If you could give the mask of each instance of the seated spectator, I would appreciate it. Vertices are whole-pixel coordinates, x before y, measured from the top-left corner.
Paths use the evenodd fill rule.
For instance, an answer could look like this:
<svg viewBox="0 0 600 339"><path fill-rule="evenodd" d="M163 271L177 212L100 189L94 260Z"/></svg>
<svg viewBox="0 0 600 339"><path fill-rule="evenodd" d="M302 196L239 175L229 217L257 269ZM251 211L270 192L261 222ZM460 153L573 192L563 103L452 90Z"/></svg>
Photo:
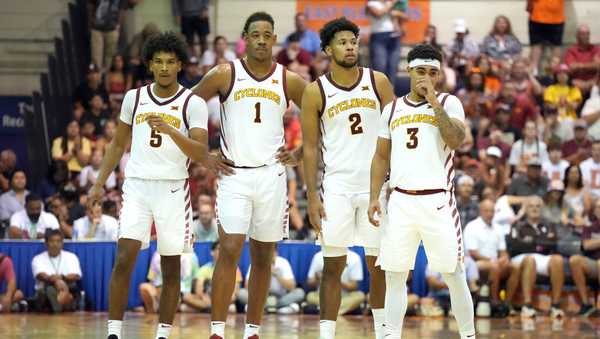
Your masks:
<svg viewBox="0 0 600 339"><path fill-rule="evenodd" d="M493 27L489 34L483 40L481 52L488 55L492 59L505 62L510 62L514 58L520 56L522 48L518 39L513 33L510 21L505 15L500 15L495 18Z"/></svg>
<svg viewBox="0 0 600 339"><path fill-rule="evenodd" d="M295 31L290 34L286 39L286 42L291 35L297 33L300 37L300 42L301 48L309 52L313 57L321 50L320 43L320 38L317 32L309 29L307 25L307 20L306 15L302 12L300 12L295 15Z"/></svg>
<svg viewBox="0 0 600 339"><path fill-rule="evenodd" d="M506 248L505 235L497 226L493 224L494 210L494 202L490 200L483 200L480 205L480 216L466 225L464 232L465 249L469 258L475 260L479 274L488 278L482 282L490 285L492 308L497 309L500 305L500 297L499 295L501 282L509 276L510 270L510 259L507 253Z"/></svg>
<svg viewBox="0 0 600 339"><path fill-rule="evenodd" d="M439 306L447 313L450 309L450 293L448 287L444 281L441 273L432 271L428 265L425 273L429 292L428 296L434 299ZM477 283L479 279L479 274L477 265L473 259L468 256L464 256L464 268L470 292L474 294L479 291L479 287Z"/></svg>
<svg viewBox="0 0 600 339"><path fill-rule="evenodd" d="M106 91L106 87L102 84L100 69L96 64L90 64L87 70L86 81L80 84L74 91L73 98L74 110L82 113L89 109L89 104L94 95L100 95L104 102L108 102L108 95Z"/></svg>
<svg viewBox="0 0 600 339"><path fill-rule="evenodd" d="M472 69L466 81L466 86L456 94L464 105L465 117L469 119L477 126L481 118L487 118L492 105L491 99L484 94L484 83L483 76L478 69Z"/></svg>
<svg viewBox="0 0 600 339"><path fill-rule="evenodd" d="M500 92L501 88L501 81L498 75L499 70L498 69L497 63L492 61L487 55L481 54L475 61L475 66L481 73L484 77L484 93L488 96L495 99L497 98Z"/></svg>
<svg viewBox="0 0 600 339"><path fill-rule="evenodd" d="M56 313L68 310L74 310L80 297L80 290L77 284L82 277L81 267L78 257L73 253L63 250L63 234L58 230L50 230L45 236L46 251L33 257L32 268L33 275L36 280L36 307L38 311L49 309L51 312Z"/></svg>
<svg viewBox="0 0 600 339"><path fill-rule="evenodd" d="M105 152L108 146L116 134L117 124L116 120L110 119L105 122L103 129L103 133L96 140L95 145L95 149L101 150Z"/></svg>
<svg viewBox="0 0 600 339"><path fill-rule="evenodd" d="M535 195L539 197L545 196L548 187L549 179L541 175L542 171L542 166L538 159L532 157L528 162L525 175L520 175L513 178L511 183L508 188L507 193L508 195L521 196L528 196Z"/></svg>
<svg viewBox="0 0 600 339"><path fill-rule="evenodd" d="M480 53L479 46L469 35L469 31L465 20L461 18L454 20L454 28L455 36L451 44L447 53L449 66L456 70L460 74L464 74L467 67L471 60L473 60L478 57Z"/></svg>
<svg viewBox="0 0 600 339"><path fill-rule="evenodd" d="M64 236L67 232L69 235L65 238L72 239L72 232L73 228L74 220L72 220L69 214L69 210L64 200L60 195L56 195L49 198L47 202L49 212L53 214L57 219L59 223L60 228Z"/></svg>
<svg viewBox="0 0 600 339"><path fill-rule="evenodd" d="M88 201L88 205L86 211L86 216L78 219L74 222L72 238L76 240L115 241L116 241L118 237L119 225L116 219L103 213L101 202L96 200L95 202Z"/></svg>
<svg viewBox="0 0 600 339"><path fill-rule="evenodd" d="M519 94L517 91L517 83L511 80L506 80L503 83L500 95L494 104L492 111L491 120L494 121L496 117L496 112L500 107L510 112L510 125L517 130L522 130L528 120L537 121L539 113L534 101L526 95Z"/></svg>
<svg viewBox="0 0 600 339"><path fill-rule="evenodd" d="M550 180L557 180L561 181L564 179L565 171L569 166L569 162L563 159L563 153L561 145L558 143L552 143L548 145L548 159L542 163L542 175Z"/></svg>
<svg viewBox="0 0 600 339"><path fill-rule="evenodd" d="M219 256L219 250L220 246L218 241L215 241L211 247L211 251L212 261L209 262L200 267L194 277L194 290L192 295L188 295L187 300L185 295L184 297L184 301L188 306L192 306L194 309L202 311L210 311L212 303L211 300L211 293L212 277L214 272L214 268ZM229 310L232 313L236 311L235 302L238 298L240 287L242 280L242 275L238 267L236 269L235 287L232 295Z"/></svg>
<svg viewBox="0 0 600 339"><path fill-rule="evenodd" d="M70 121L66 128L65 134L59 137L55 138L52 144L52 156L53 160L62 160L67 162L69 171L79 173L84 166L88 163L91 152L91 143L89 139L80 136L80 129L77 121Z"/></svg>
<svg viewBox="0 0 600 339"><path fill-rule="evenodd" d="M565 225L574 224L575 212L566 202L564 195L565 187L563 181L557 180L552 180L549 185L548 191L544 199L544 206L542 210L542 219L552 224L556 225L560 224Z"/></svg>
<svg viewBox="0 0 600 339"><path fill-rule="evenodd" d="M25 208L25 199L29 192L26 188L27 181L25 172L21 170L18 170L13 173L11 180L11 190L0 195L0 223L8 221L13 214Z"/></svg>
<svg viewBox="0 0 600 339"><path fill-rule="evenodd" d="M568 66L565 64L561 64L554 70L555 76L555 83L546 88L543 95L545 105L557 108L559 116L559 121L568 120L566 119L577 120L577 111L582 101L582 96L581 92L577 87L570 85L569 70Z"/></svg>
<svg viewBox="0 0 600 339"><path fill-rule="evenodd" d="M600 279L599 271L600 269L600 199L594 203L594 209L593 213L595 217L591 226L583 228L583 232L581 238L582 241L583 255L574 255L569 258L569 262L571 273L577 289L582 305L579 311L578 315L587 317L595 312L596 308L593 302L589 302L587 281L588 277L594 280ZM595 296L591 296L593 301Z"/></svg>
<svg viewBox="0 0 600 339"><path fill-rule="evenodd" d="M506 184L508 180L509 171L505 163L502 159L502 153L499 147L491 146L487 148L481 163L482 178L485 186L494 189L496 195L500 195L504 192Z"/></svg>
<svg viewBox="0 0 600 339"><path fill-rule="evenodd" d="M591 194L593 199L600 198L600 140L594 140L592 144L591 157L581 163L580 167L583 180L583 185L587 191Z"/></svg>
<svg viewBox="0 0 600 339"><path fill-rule="evenodd" d="M552 298L552 303L550 315L554 319L564 317L564 313L560 308L560 300L564 283L563 256L552 253L556 249L557 235L554 226L541 219L541 211L544 203L540 197L530 197L525 204L525 218L513 226L507 240L507 245L511 258L511 263L516 270L518 268L519 276L524 302L521 312L522 318L534 318L537 312L532 305L532 293L535 286L537 275L549 277L551 282Z"/></svg>
<svg viewBox="0 0 600 339"><path fill-rule="evenodd" d="M59 223L55 216L50 213L43 211L43 206L41 198L34 194L30 194L26 197L25 204L25 209L17 212L11 216L10 222L9 237L12 239L39 239L44 238L44 234L50 229L59 229Z"/></svg>
<svg viewBox="0 0 600 339"><path fill-rule="evenodd" d="M228 62L235 60L236 56L234 52L230 49L229 50L227 39L223 36L219 36L214 37L213 44L213 49L205 51L202 57L202 73L205 74L213 67L219 64L219 59L223 59Z"/></svg>
<svg viewBox="0 0 600 339"><path fill-rule="evenodd" d="M510 71L510 78L515 84L517 94L525 96L534 102L536 98L543 94L543 88L539 82L535 77L534 74L529 65L529 61L525 58L517 58L512 64Z"/></svg>
<svg viewBox="0 0 600 339"><path fill-rule="evenodd" d="M589 127L588 133L593 140L600 140L600 95L591 95L589 99L586 100L581 111L581 118L586 121ZM594 88L600 87L600 75L598 78L597 86L599 86Z"/></svg>
<svg viewBox="0 0 600 339"><path fill-rule="evenodd" d="M82 124L88 121L93 123L95 128L95 135L99 135L103 132L103 127L107 120L111 118L111 113L105 108L107 103L103 101L102 97L98 95L94 95L90 101L89 109L85 112L81 120Z"/></svg>
<svg viewBox="0 0 600 339"><path fill-rule="evenodd" d="M272 259L271 272L271 278L268 293L268 297L265 306L268 313L291 314L297 314L300 310L300 303L304 300L305 294L304 289L296 287L296 282L294 274L290 264L288 260L278 255L276 247L274 247L274 251ZM239 295L240 303L244 305L248 304L248 284L252 266L249 266L246 277L245 288L241 289Z"/></svg>
<svg viewBox="0 0 600 339"><path fill-rule="evenodd" d="M566 142L562 145L562 157L572 164L579 164L583 161L587 159L591 156L592 141L588 138L587 133L587 125L585 121L580 119L575 122L574 127L574 139L570 140Z"/></svg>
<svg viewBox="0 0 600 339"><path fill-rule="evenodd" d="M510 148L516 141L522 137L522 130L514 127L511 124L512 113L509 105L502 104L495 107L493 112L492 119L493 124L489 127L490 133L496 128L501 134L500 140L509 146L508 155L510 155ZM483 130L485 134L485 129L480 129Z"/></svg>
<svg viewBox="0 0 600 339"><path fill-rule="evenodd" d="M599 76L600 60L600 46L593 45L590 41L590 27L586 24L580 24L577 29L576 36L577 43L566 50L565 55L565 62L568 66L572 76L574 86L578 87L583 93L588 93L595 83L595 78Z"/></svg>
<svg viewBox="0 0 600 339"><path fill-rule="evenodd" d="M212 204L208 204L204 203L199 199L198 204L198 214L199 218L194 223L194 229L195 241L206 242L213 242L217 241L219 237L218 232L217 222L215 218L215 214L213 209Z"/></svg>
<svg viewBox="0 0 600 339"><path fill-rule="evenodd" d="M87 192L91 186L95 183L97 178L99 174L100 166L105 152L101 149L95 149L92 154L89 165L84 167L81 172L79 176L79 187L81 191ZM116 176L113 170L110 174L106 182L104 187L108 190L114 189L117 187Z"/></svg>
<svg viewBox="0 0 600 339"><path fill-rule="evenodd" d="M539 139L537 127L535 121L527 121L523 131L523 139L519 140L512 145L511 151L509 159L509 164L514 167L514 171L518 173L525 173L528 164L532 161L540 164L540 165L548 159L547 147L545 143Z"/></svg>
<svg viewBox="0 0 600 339"><path fill-rule="evenodd" d="M202 74L199 65L199 61L197 57L192 56L184 66L183 72L181 72L178 81L183 87L190 89L194 87L202 78Z"/></svg>
<svg viewBox="0 0 600 339"><path fill-rule="evenodd" d="M311 54L302 48L300 42L300 34L293 33L286 39L286 47L279 52L276 57L276 61L286 67L291 71L301 75L305 80L310 81L310 69L312 58Z"/></svg>
<svg viewBox="0 0 600 339"><path fill-rule="evenodd" d="M563 198L565 205L574 211L576 219L581 219L590 212L592 198L589 192L584 185L584 176L581 167L577 165L570 165L565 171L564 185L565 189ZM582 225L583 221L581 221L576 224Z"/></svg>
<svg viewBox="0 0 600 339"><path fill-rule="evenodd" d="M0 192L7 192L10 188L10 180L16 168L17 159L14 151L10 149L4 149L0 154Z"/></svg>
<svg viewBox="0 0 600 339"><path fill-rule="evenodd" d="M132 81L132 76L128 73L124 59L122 55L117 54L112 57L112 61L109 69L105 77L106 92L108 93L109 102L117 104L120 106L123 100L126 90L131 89Z"/></svg>
<svg viewBox="0 0 600 339"><path fill-rule="evenodd" d="M143 310L147 313L157 313L159 308L161 293L161 289L163 282L161 265L162 265L160 254L156 250L152 257L147 277L148 281L139 285L139 292L143 302ZM193 305L188 305L187 301L195 299L191 295L193 279L198 269L198 260L195 253L183 253L180 257L180 266L181 270L180 277L180 284L181 300L183 304L193 307ZM142 311L139 308L137 310Z"/></svg>
<svg viewBox="0 0 600 339"><path fill-rule="evenodd" d="M503 132L494 124L490 126L484 132L477 137L477 147L480 159L484 159L487 152L490 147L497 147L500 151L500 159L504 164L507 160L511 151L511 144L505 142L503 136Z"/></svg>
<svg viewBox="0 0 600 339"><path fill-rule="evenodd" d="M341 315L360 309L361 305L365 300L365 294L358 289L359 282L363 280L363 269L360 256L351 250L347 250L346 265L341 276L341 301L338 314ZM307 304L311 307L319 307L320 293L329 293L326 291L318 291L323 274L324 261L322 251L318 251L313 257L310 266L307 277L307 286L311 289L317 290L308 293L306 299Z"/></svg>
<svg viewBox="0 0 600 339"><path fill-rule="evenodd" d="M8 313L14 310L23 310L25 309L20 302L24 299L23 293L17 289L16 277L14 271L12 259L6 255L0 252L0 285L6 285L6 288L3 294L0 294L0 313Z"/></svg>
<svg viewBox="0 0 600 339"><path fill-rule="evenodd" d="M457 181L456 198L456 202L457 208L459 212L461 224L464 225L477 218L479 211L479 202L477 196L473 194L475 182L471 177L465 174L459 177Z"/></svg>

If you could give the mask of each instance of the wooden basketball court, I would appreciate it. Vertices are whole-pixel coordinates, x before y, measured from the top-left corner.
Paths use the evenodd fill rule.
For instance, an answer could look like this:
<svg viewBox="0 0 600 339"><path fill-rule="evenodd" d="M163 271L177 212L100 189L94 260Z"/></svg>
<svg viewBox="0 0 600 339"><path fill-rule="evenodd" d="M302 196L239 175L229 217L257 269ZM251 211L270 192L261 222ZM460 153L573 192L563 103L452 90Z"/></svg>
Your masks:
<svg viewBox="0 0 600 339"><path fill-rule="evenodd" d="M105 339L107 314L86 312L58 315L32 314L20 314L0 315L0 337L4 339L10 338L29 339L80 339ZM523 323L518 316L504 319L477 319L478 338L498 338L517 339L542 338L546 339L573 338L583 339L600 338L600 318L587 319L572 317L566 318L562 324L553 323L548 317L541 317L529 323ZM269 315L264 318L261 339L318 339L319 316L291 316ZM456 324L452 318L430 318L412 317L406 319L403 338L459 338L456 329ZM208 339L209 316L205 314L179 314L176 319L176 326L170 339ZM124 327L124 339L153 339L158 316L128 313ZM336 339L374 338L370 317L344 317L338 320ZM227 332L227 338L242 339L244 320L243 315L229 317Z"/></svg>

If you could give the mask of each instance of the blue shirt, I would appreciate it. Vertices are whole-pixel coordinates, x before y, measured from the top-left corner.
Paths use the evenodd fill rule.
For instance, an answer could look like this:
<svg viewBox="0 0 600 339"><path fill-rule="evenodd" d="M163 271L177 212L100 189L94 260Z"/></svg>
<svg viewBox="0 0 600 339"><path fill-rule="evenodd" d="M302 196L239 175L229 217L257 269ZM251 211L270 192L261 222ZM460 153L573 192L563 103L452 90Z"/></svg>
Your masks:
<svg viewBox="0 0 600 339"><path fill-rule="evenodd" d="M320 49L320 39L319 35L315 32L311 30L307 30L300 34L302 34L301 40L300 41L301 47L310 53L314 56ZM287 38L286 40L286 47L287 45Z"/></svg>

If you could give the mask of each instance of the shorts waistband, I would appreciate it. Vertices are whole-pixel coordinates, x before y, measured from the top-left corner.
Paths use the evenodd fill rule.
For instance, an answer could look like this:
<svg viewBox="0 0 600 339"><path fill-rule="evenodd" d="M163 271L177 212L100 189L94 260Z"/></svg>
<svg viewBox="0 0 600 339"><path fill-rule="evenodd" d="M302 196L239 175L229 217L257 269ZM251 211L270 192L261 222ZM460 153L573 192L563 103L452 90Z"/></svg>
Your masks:
<svg viewBox="0 0 600 339"><path fill-rule="evenodd" d="M233 165L226 163L226 165L233 168L242 169L253 169L262 168L267 166L266 164L264 165L254 167L248 166L239 166Z"/></svg>
<svg viewBox="0 0 600 339"><path fill-rule="evenodd" d="M405 190L397 187L393 189L398 192L410 195L429 195L446 192L445 191L447 190L441 189L437 189L417 190Z"/></svg>

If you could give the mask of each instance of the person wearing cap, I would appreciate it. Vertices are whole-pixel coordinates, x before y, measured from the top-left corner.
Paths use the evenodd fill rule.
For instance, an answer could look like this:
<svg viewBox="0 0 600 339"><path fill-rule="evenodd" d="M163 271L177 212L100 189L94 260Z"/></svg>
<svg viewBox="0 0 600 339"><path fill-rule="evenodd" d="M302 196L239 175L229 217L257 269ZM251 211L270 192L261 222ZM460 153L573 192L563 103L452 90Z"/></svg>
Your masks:
<svg viewBox="0 0 600 339"><path fill-rule="evenodd" d="M564 198L565 186L562 180L552 180L549 184L548 191L544 199L545 204L542 210L542 218L547 221L553 224L560 224L567 225L572 221L575 215L575 211L566 203Z"/></svg>
<svg viewBox="0 0 600 339"><path fill-rule="evenodd" d="M517 141L513 144L509 158L509 164L514 167L514 171L520 173L525 173L527 164L529 160L533 159L541 164L548 159L547 147L545 143L539 139L538 134L537 126L535 122L530 120L526 122L523 132L523 138Z"/></svg>
<svg viewBox="0 0 600 339"><path fill-rule="evenodd" d="M202 79L202 75L200 71L198 58L194 56L191 56L188 61L184 68L184 71L180 75L178 80L181 85L186 88L190 89L198 83Z"/></svg>
<svg viewBox="0 0 600 339"><path fill-rule="evenodd" d="M586 24L581 24L577 27L576 36L577 43L566 50L564 60L572 75L573 85L577 86L583 93L588 93L595 84L595 78L599 76L600 60L600 46L590 43L590 27Z"/></svg>
<svg viewBox="0 0 600 339"><path fill-rule="evenodd" d="M600 198L600 140L594 140L592 144L591 153L591 157L582 162L581 162L580 166L583 179L583 185L590 193L594 198Z"/></svg>
<svg viewBox="0 0 600 339"><path fill-rule="evenodd" d="M478 44L468 36L469 32L466 22L463 18L459 18L454 21L454 27L455 37L448 51L449 60L449 64L453 69L464 70L469 60L473 60L478 57L480 52Z"/></svg>
<svg viewBox="0 0 600 339"><path fill-rule="evenodd" d="M574 130L574 138L562 144L562 157L572 164L579 164L586 159L590 157L591 153L592 142L587 136L587 124L584 119L579 119L575 121Z"/></svg>
<svg viewBox="0 0 600 339"><path fill-rule="evenodd" d="M567 160L563 159L563 155L562 148L560 143L551 141L548 147L549 158L542 163L542 175L546 177L550 180L558 180L562 181L564 177L565 171L570 165Z"/></svg>
<svg viewBox="0 0 600 339"><path fill-rule="evenodd" d="M464 174L458 178L457 182L456 199L457 207L463 227L469 222L474 219L478 217L479 213L479 204L477 195L473 195L475 182L469 175Z"/></svg>
<svg viewBox="0 0 600 339"><path fill-rule="evenodd" d="M530 158L527 163L526 174L514 177L507 191L507 195L524 196L530 196L535 195L539 197L542 197L547 193L549 179L541 175L542 171L541 161L537 158Z"/></svg>
<svg viewBox="0 0 600 339"><path fill-rule="evenodd" d="M491 187L497 192L501 193L504 191L508 177L508 170L502 156L502 152L498 146L489 146L486 150L482 158L482 164L481 169L483 181L487 187Z"/></svg>
<svg viewBox="0 0 600 339"><path fill-rule="evenodd" d="M574 120L578 118L576 112L582 101L582 95L580 90L576 87L570 84L569 67L565 64L561 64L554 70L555 78L555 84L548 86L544 92L544 103L549 106L558 108L559 121L570 119Z"/></svg>

